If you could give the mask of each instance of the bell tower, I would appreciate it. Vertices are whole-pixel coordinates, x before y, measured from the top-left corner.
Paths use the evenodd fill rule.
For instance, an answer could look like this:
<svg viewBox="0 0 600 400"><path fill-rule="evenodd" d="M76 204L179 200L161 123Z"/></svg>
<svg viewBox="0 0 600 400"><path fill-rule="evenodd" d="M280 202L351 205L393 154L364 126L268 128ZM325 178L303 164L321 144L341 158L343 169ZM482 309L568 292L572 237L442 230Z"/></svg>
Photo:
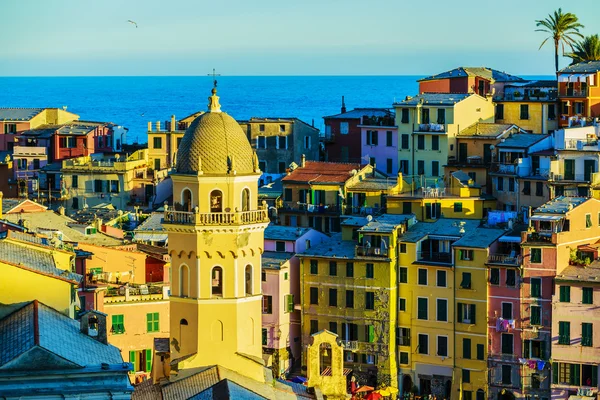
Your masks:
<svg viewBox="0 0 600 400"><path fill-rule="evenodd" d="M215 84L208 102L208 111L195 119L187 130L178 149L176 170L171 176L173 184L173 205L164 209L164 226L168 233L168 249L171 257L172 279L170 322L171 360L179 359L178 370L213 365L220 365L259 381L265 382L265 370L262 359L261 325L262 311L261 278L261 256L264 240L264 231L269 221L266 206L258 205L258 181L260 174L257 159L242 129L232 117L221 111Z"/></svg>

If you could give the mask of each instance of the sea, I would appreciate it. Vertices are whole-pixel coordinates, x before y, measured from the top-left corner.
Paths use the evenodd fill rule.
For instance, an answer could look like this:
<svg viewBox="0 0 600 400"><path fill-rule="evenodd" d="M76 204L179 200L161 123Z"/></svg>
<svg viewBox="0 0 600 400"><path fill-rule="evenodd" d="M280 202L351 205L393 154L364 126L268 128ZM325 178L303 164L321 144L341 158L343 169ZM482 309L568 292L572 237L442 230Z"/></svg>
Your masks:
<svg viewBox="0 0 600 400"><path fill-rule="evenodd" d="M121 77L0 77L0 107L66 107L68 111L78 114L82 120L105 121L124 126L130 130L126 140L130 143L147 143L147 122L168 121L173 114L178 119L207 108L207 99L213 86L213 76L125 76ZM323 130L323 117L339 113L343 95L348 110L361 107L382 107L391 108L393 103L418 93L418 80L421 76L403 76L217 76L217 87L222 110L240 121L254 117L296 117ZM540 76L524 78L545 79L549 78Z"/></svg>

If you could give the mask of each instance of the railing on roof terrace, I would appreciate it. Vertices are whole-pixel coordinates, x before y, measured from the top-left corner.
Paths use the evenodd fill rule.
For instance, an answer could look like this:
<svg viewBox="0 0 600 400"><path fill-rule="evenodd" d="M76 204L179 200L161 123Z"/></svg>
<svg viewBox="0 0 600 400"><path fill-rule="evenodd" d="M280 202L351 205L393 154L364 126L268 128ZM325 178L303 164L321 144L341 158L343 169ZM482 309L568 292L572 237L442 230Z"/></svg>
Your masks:
<svg viewBox="0 0 600 400"><path fill-rule="evenodd" d="M591 173L589 174L550 174L550 181L568 181L585 182L589 182L591 179Z"/></svg>
<svg viewBox="0 0 600 400"><path fill-rule="evenodd" d="M369 247L361 245L355 245L355 255L358 256L381 257L387 258L389 255L389 249L387 248L373 247Z"/></svg>
<svg viewBox="0 0 600 400"><path fill-rule="evenodd" d="M563 97L587 97L589 93L589 89L587 88L578 89L570 88L562 88L559 95Z"/></svg>
<svg viewBox="0 0 600 400"><path fill-rule="evenodd" d="M522 259L521 255L517 255L495 254L489 254L487 262L490 264L499 264L504 265L517 266L521 265L521 261Z"/></svg>
<svg viewBox="0 0 600 400"><path fill-rule="evenodd" d="M504 174L515 174L517 170L517 165L511 162L512 163L498 162L493 162L491 165L491 171L495 173Z"/></svg>
<svg viewBox="0 0 600 400"><path fill-rule="evenodd" d="M447 132L447 124L443 123L444 124L432 123L427 123L425 124L415 124L413 128L413 132L432 132L443 133Z"/></svg>
<svg viewBox="0 0 600 400"><path fill-rule="evenodd" d="M264 223L269 222L267 209L254 210L250 211L226 212L202 213L170 210L166 209L164 213L164 218L163 223L168 224L199 225L215 226L224 225L236 225L256 223Z"/></svg>
<svg viewBox="0 0 600 400"><path fill-rule="evenodd" d="M420 261L440 263L452 263L452 254L447 252L427 252L423 251L417 253L417 260Z"/></svg>
<svg viewBox="0 0 600 400"><path fill-rule="evenodd" d="M566 139L564 145L564 149L583 150L593 150L598 151L598 140L575 139Z"/></svg>

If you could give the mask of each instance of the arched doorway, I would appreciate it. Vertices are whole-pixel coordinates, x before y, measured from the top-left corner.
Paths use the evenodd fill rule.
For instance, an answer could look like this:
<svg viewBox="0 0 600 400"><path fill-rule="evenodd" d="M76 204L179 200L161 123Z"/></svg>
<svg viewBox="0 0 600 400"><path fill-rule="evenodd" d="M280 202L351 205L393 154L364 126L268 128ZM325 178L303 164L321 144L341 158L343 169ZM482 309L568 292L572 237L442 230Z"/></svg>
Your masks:
<svg viewBox="0 0 600 400"><path fill-rule="evenodd" d="M249 211L250 209L250 190L246 188L242 191L242 211Z"/></svg>
<svg viewBox="0 0 600 400"><path fill-rule="evenodd" d="M181 202L183 210L188 212L191 211L192 207L192 194L190 190L188 189L184 189L182 193L182 197Z"/></svg>
<svg viewBox="0 0 600 400"><path fill-rule="evenodd" d="M514 400L515 398L514 394L512 392L505 389L502 389L498 394L498 400Z"/></svg>
<svg viewBox="0 0 600 400"><path fill-rule="evenodd" d="M252 266L248 264L245 268L245 295L248 296L253 294L252 285L253 287L252 274Z"/></svg>
<svg viewBox="0 0 600 400"><path fill-rule="evenodd" d="M222 196L222 192L219 190L213 190L210 195L210 208L211 212L221 212L223 211Z"/></svg>
<svg viewBox="0 0 600 400"><path fill-rule="evenodd" d="M221 267L214 267L212 271L212 293L211 291L212 296L215 296L222 297L223 293L223 271Z"/></svg>
<svg viewBox="0 0 600 400"><path fill-rule="evenodd" d="M183 264L180 266L179 275L179 293L180 297L188 297L189 295L189 269L187 265Z"/></svg>
<svg viewBox="0 0 600 400"><path fill-rule="evenodd" d="M404 375L402 382L402 387L403 393L409 393L411 390L413 385L411 376L409 375Z"/></svg>

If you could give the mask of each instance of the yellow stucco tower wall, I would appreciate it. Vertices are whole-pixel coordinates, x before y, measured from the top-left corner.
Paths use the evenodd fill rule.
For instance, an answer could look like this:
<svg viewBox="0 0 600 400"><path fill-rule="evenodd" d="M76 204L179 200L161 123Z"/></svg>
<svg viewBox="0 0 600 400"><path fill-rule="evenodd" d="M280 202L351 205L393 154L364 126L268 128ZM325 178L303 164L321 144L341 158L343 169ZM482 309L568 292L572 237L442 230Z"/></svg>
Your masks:
<svg viewBox="0 0 600 400"><path fill-rule="evenodd" d="M165 211L164 225L169 232L169 253L172 257L171 336L171 360L185 358L179 365L179 370L214 365L219 365L261 382L265 382L265 370L262 360L261 328L262 308L261 281L261 256L268 217L266 208L257 206L259 169L257 160L242 130L233 118L221 112L214 89L209 102L209 111L192 122L182 140L175 173L173 175L173 206Z"/></svg>

